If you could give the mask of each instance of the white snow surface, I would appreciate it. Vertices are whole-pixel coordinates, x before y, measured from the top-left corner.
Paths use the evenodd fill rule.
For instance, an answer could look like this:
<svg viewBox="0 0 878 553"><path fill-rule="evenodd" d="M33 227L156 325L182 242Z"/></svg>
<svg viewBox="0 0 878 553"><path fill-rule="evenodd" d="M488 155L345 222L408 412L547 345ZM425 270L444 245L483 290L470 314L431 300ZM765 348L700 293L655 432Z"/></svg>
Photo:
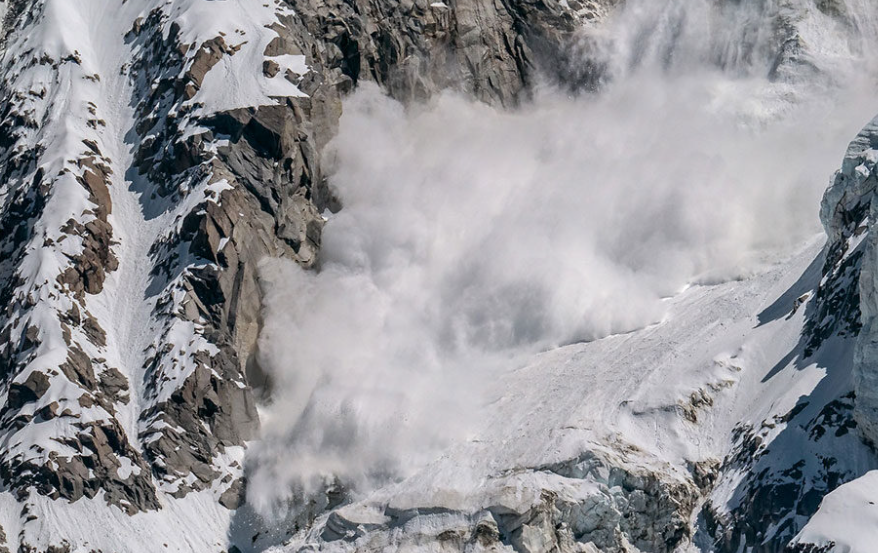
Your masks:
<svg viewBox="0 0 878 553"><path fill-rule="evenodd" d="M803 399L819 407L850 386L849 363L853 340L835 339L825 359L815 358L803 363L800 339L808 300L796 306L799 288L817 285L823 236L816 236L796 254L748 278L712 285L694 285L667 300L668 314L663 321L640 330L546 351L493 375L490 393L471 415L474 421L467 439L456 442L426 466L404 480L364 494L339 512L356 524L381 523L383 510L441 509L470 515L501 504L515 509L540 503L540 490L550 490L571 501L608 492L592 479L563 478L540 467L575 459L586 451L603 452L619 467L660 474L669 480L687 481L691 462L723 459L731 450L731 431L740 424L759 426L763 421L786 414ZM374 547L369 534L352 543L320 541L325 517L309 531L303 531L277 551L293 551L309 546L343 550ZM735 507L738 480L726 478L714 492L715 504ZM714 405L697 409L697 423L683 416L691 396L695 392L708 394ZM418 525L435 525L433 535L440 533L452 514L420 515ZM865 456L863 446L837 454L850 460ZM784 431L783 423L764 436L766 448ZM400 537L391 533L390 544Z"/></svg>
<svg viewBox="0 0 878 553"><path fill-rule="evenodd" d="M647 462L685 472L685 461L722 457L726 452L728 434L738 422L758 422L771 415L787 412L801 396L808 395L824 375L823 369L813 364L800 372L787 366L767 382L762 382L768 372L798 344L804 309L789 317L760 324L758 315L795 283L819 251L819 237L795 257L753 278L711 286L694 286L670 300L668 315L662 322L639 331L616 335L592 342L568 346L539 355L496 381L496 388L478 417L479 427L468 442L457 447L416 477L394 489L394 505L412 502L412 508L432 491L448 489L448 503L440 502L440 506L461 509L476 496L477 482L508 469L540 466L568 460L595 446L610 448L617 443L627 443L639 449ZM716 396L714 407L702 413L698 425L684 421L679 408L699 389ZM728 390L710 391L711 384L729 384Z"/></svg>
<svg viewBox="0 0 878 553"><path fill-rule="evenodd" d="M538 503L540 490L550 489L573 499L603 492L592 481L569 479L534 469L574 458L584 451L602 451L616 457L620 466L640 467L683 480L687 474L686 462L725 456L730 430L741 421L757 423L773 415L782 415L826 379L826 368L814 363L798 368L792 360L780 361L797 348L805 307L793 311L795 297L784 296L819 255L823 236L816 236L799 253L750 278L716 285L695 285L668 300L669 314L662 322L644 329L542 353L498 376L490 396L479 409L470 438L451 447L411 478L375 491L344 509L344 516L361 523L375 522L386 505L399 509L442 507L467 513L498 505L518 506ZM163 511L129 516L96 500L81 500L72 504L48 500L33 494L28 502L40 517L38 523L25 524L25 535L35 543L44 543L47 535L64 536L77 553L96 548L124 553L151 553L163 542L181 551L208 551L227 546L231 513L217 505L210 491L180 499L165 498ZM705 390L714 397L714 407L700 412L697 425L682 418L682 406L696 390ZM323 525L319 524L270 550L292 550L317 540ZM20 524L11 494L2 492L0 503L10 505L1 521L9 536ZM106 527L124 528L123 532L105 532Z"/></svg>
<svg viewBox="0 0 878 553"><path fill-rule="evenodd" d="M818 511L794 540L793 543L810 544L823 547L832 547L832 553L872 553L878 543L878 471L873 470L854 480L839 487L824 498Z"/></svg>
<svg viewBox="0 0 878 553"><path fill-rule="evenodd" d="M238 0L175 0L167 10L168 15L184 27L179 39L185 44L198 45L217 36L223 36L227 46L237 51L230 55L224 55L205 77L201 87L189 103L204 105L197 113L203 115L247 107L277 104L279 98L307 96L285 77L285 68L301 75L308 73L304 55L287 55L268 58L264 55L265 48L277 34L268 27L273 24L279 25L278 16L289 16L294 13L287 5L276 0L262 1ZM281 66L281 71L271 79L263 75L262 68L265 59L272 59ZM191 59L195 52L194 47L188 54Z"/></svg>

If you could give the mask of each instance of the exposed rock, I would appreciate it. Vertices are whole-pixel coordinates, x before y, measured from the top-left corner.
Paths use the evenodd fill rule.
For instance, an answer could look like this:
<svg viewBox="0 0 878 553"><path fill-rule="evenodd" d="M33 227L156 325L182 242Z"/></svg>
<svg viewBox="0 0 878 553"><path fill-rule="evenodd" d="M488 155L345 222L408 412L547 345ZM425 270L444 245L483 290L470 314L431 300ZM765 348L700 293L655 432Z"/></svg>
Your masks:
<svg viewBox="0 0 878 553"><path fill-rule="evenodd" d="M794 544L784 549L784 553L832 553L835 549L835 542L831 542L825 545L803 544Z"/></svg>
<svg viewBox="0 0 878 553"><path fill-rule="evenodd" d="M847 150L842 167L825 193L821 208L821 219L829 237L825 276L818 295L824 290L832 291L831 301L827 301L822 319L841 327L841 331L858 336L854 369L854 382L856 397L854 417L864 438L878 444L878 366L875 361L878 357L878 280L875 269L878 265L878 233L874 227L878 214L878 205L874 201L878 175L875 170L878 157L878 118L864 128Z"/></svg>
<svg viewBox="0 0 878 553"><path fill-rule="evenodd" d="M246 491L245 488L245 484L242 478L238 478L222 493L219 499L219 503L228 509L234 510L244 503Z"/></svg>
<svg viewBox="0 0 878 553"><path fill-rule="evenodd" d="M58 282L63 285L77 297L81 298L83 293L96 294L102 290L107 272L115 270L118 266L118 261L110 249L112 234L112 229L108 222L96 218L83 226L71 220L70 229L67 233L82 237L84 248L82 253L72 258L72 263L58 278Z"/></svg>
<svg viewBox="0 0 878 553"><path fill-rule="evenodd" d="M49 380L45 373L34 371L27 378L23 383L19 383L13 382L10 386L6 403L6 409L17 410L27 403L35 402L45 394L49 387Z"/></svg>
<svg viewBox="0 0 878 553"><path fill-rule="evenodd" d="M223 37L219 36L206 41L200 45L190 63L185 77L197 87L195 88L200 88L204 78L208 71L221 59L223 55L230 55L234 52L227 47ZM196 45L186 45L193 48Z"/></svg>
<svg viewBox="0 0 878 553"><path fill-rule="evenodd" d="M558 55L566 46L566 40L575 29L580 16L555 4L536 2L490 4L476 0L461 0L449 6L416 2L359 2L352 4L334 0L297 4L297 13L309 35L317 38L315 63L325 79L343 83L346 78L354 87L362 80L374 80L396 98L406 101L426 98L443 88L455 88L488 102L509 105L516 103L540 70L549 73L563 71L557 64ZM280 51L284 44L295 45L302 51L310 51L303 42L304 35L277 42L272 50Z"/></svg>
<svg viewBox="0 0 878 553"><path fill-rule="evenodd" d="M128 395L129 385L126 377L113 367L100 374L99 378L100 382L100 388L113 402L118 401L126 404L129 400Z"/></svg>
<svg viewBox="0 0 878 553"><path fill-rule="evenodd" d="M143 510L151 510L160 507L150 478L149 469L138 454L130 449L123 429L116 422L104 426L94 423L73 425L79 429L75 438L65 439L66 444L79 452L76 456L69 458L58 456L54 451L49 454L50 462L45 465L13 458L8 466L4 463L0 468L0 476L7 480L15 475L17 479L33 486L39 492L54 498L63 498L74 501L83 497L93 498L101 491L105 492L105 498L108 503L117 505L130 514ZM120 460L124 457L134 464L135 470L124 478L119 477Z"/></svg>
<svg viewBox="0 0 878 553"><path fill-rule="evenodd" d="M58 367L68 380L79 385L82 389L90 391L96 390L97 382L93 367L92 361L78 346L74 346L69 349L67 360Z"/></svg>

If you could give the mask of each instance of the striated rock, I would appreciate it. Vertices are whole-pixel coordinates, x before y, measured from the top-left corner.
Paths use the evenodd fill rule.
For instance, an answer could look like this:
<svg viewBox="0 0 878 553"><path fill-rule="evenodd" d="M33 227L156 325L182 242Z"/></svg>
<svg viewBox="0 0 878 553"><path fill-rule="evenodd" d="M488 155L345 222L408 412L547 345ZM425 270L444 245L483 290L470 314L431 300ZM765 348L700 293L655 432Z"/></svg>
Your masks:
<svg viewBox="0 0 878 553"><path fill-rule="evenodd" d="M597 4L580 14L563 9L559 4L541 2L489 3L473 0L462 0L451 4L418 2L357 2L353 4L332 0L327 2L320 0L297 5L297 14L310 35L318 38L316 63L324 76L343 83L346 78L355 87L360 80L374 80L396 98L405 101L426 99L440 89L454 88L487 102L510 106L516 104L539 73L557 74L565 70L557 64L558 55L567 45L567 40L582 19L596 15L604 6ZM273 52L295 45L302 51L308 51L298 36L269 46Z"/></svg>

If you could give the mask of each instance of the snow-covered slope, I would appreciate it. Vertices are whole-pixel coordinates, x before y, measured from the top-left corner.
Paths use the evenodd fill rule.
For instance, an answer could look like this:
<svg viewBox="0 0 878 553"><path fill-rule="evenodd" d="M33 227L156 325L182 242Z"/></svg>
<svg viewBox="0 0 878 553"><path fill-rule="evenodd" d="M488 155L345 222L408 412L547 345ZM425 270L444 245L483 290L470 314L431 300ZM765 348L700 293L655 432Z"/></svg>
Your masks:
<svg viewBox="0 0 878 553"><path fill-rule="evenodd" d="M460 284L451 248L437 250L436 228L463 252L481 236L464 218L503 221L503 210L486 210L493 186L508 185L511 201L536 197L562 204L565 196L515 180L529 170L557 180L566 174L558 142L594 141L592 177L613 180L620 148L586 125L545 143L489 157L501 179L486 178L474 157L436 158L456 137L441 125L382 135L341 123L342 99L369 80L394 99L414 105L446 89L492 106L515 111L489 139L500 140L534 113L559 126L576 116L626 125L653 109L678 108L625 136L633 142L649 130L763 136L727 159L744 160L774 136L810 147L870 118L878 105L860 92L875 86L878 9L858 0L674 0L490 2L159 0L6 0L4 8L0 97L0 388L5 398L0 417L0 550L90 552L345 550L780 551L796 536L797 547L869 547L869 480L878 461L860 437L875 441L874 303L874 124L854 142L824 200L821 214L829 240L780 217L773 240L747 240L773 248L732 277L714 251L682 269L672 267L636 301L674 283L688 287L652 305L649 318L631 317L587 333L552 319L548 332L491 350L455 349L455 364L482 371L459 410L467 432L431 432L444 422L442 380L413 381L426 399L410 421L406 409L360 413L379 429L371 435L346 424L353 404L333 394L345 379L377 393L399 393L392 365L378 368L372 338L415 366L446 367L421 319L462 308L473 325L515 326L500 304L520 296L479 296L487 278L512 285L503 264L472 272L465 301L442 294L423 313L405 304L431 284ZM374 186L372 175L392 183L415 144L420 164L447 178L446 198ZM631 263L624 271L662 265L592 227L595 242L572 240L565 256L596 244ZM521 223L567 217L592 203L596 222L614 206L584 197L567 208L527 203ZM348 352L345 340L370 308L411 309L364 334ZM385 290L334 286L383 266L399 270ZM771 214L786 187L768 202L733 203L735 225ZM626 289L588 289L590 309L625 309ZM320 485L302 488L281 474L316 459ZM790 163L821 161L844 148L842 143L791 153ZM662 178L626 171L672 197L686 170ZM388 243L415 250L430 262L419 266L383 257ZM395 144L391 139L410 142L351 166L350 148ZM767 178L765 168L799 176L776 163L753 163L730 182ZM348 476L338 459L362 453L367 483ZM344 442L299 443L335 423ZM712 114L705 125L667 125L690 110ZM419 455L367 454L408 440ZM665 158L675 155L673 132L652 142ZM349 108L375 114L387 105L354 99ZM814 140L792 135L812 125L832 127ZM708 155L694 160L706 180L717 173ZM554 111L526 107L567 94ZM496 317L472 312L466 306L498 305ZM518 230L511 241L551 248ZM703 196L722 192L725 180L701 188ZM808 184L813 191L829 177L829 167ZM389 223L396 217L413 225L410 234ZM651 149L627 144L625 151L646 157ZM620 186L617 205L639 191ZM369 302L389 290L396 303ZM450 210L423 210L425 198ZM318 258L325 224L330 242ZM535 164L517 164L537 149ZM285 257L294 267L263 262Z"/></svg>
<svg viewBox="0 0 878 553"><path fill-rule="evenodd" d="M319 149L330 138L341 110L340 97L362 78L383 81L403 95L425 95L441 84L459 86L488 100L512 103L525 85L526 52L509 51L487 64L472 62L454 69L455 59L469 49L517 41L508 9L464 14L450 22L437 7L379 3L361 11L341 2L317 6L223 0L95 2L73 3L55 0L16 0L4 5L0 219L0 363L5 397L0 457L6 538L10 548L46 550L52 545L120 551L140 547L153 552L157 544L135 537L155 532L156 520L173 519L164 533L175 547L199 549L229 541L222 531L242 497L242 458L246 441L255 438L260 427L252 386L263 378L254 354L261 321L257 263L265 257L287 257L306 267L314 264L325 208L338 208L322 176ZM561 24L569 32L576 17L556 10L533 12L534 24ZM432 70L395 71L401 48L412 49ZM176 508L214 512L192 537L193 520L171 514ZM350 28L338 29L336 15L342 14ZM447 41L458 42L459 52L447 53ZM469 30L466 44L460 44L461 27Z"/></svg>
<svg viewBox="0 0 878 553"><path fill-rule="evenodd" d="M770 456L765 468L778 471L799 465L802 493L823 480L818 454L843 478L875 464L854 432L838 431L850 423L843 396L850 391L852 341L835 337L821 355L805 360L800 340L811 301L798 299L818 285L821 240L818 236L801 253L749 279L711 286L695 286L669 300L667 319L646 329L547 352L502 377L478 417L479 425L468 442L457 445L414 476L327 515L301 540L305 543L328 542L343 550L439 543L451 550L479 542L529 551L571 548L575 542L590 542L602 550L619 550L627 542L643 551L670 551L700 539L692 530L705 534L704 543L714 542L715 525L737 520L726 527L731 541L747 526L761 521L745 519L755 484L768 491L775 481L752 466ZM754 516L776 516L774 531L793 513L762 507ZM712 522L691 523L706 506ZM826 404L841 404L831 421L825 415ZM801 494L794 492L790 501L798 504Z"/></svg>

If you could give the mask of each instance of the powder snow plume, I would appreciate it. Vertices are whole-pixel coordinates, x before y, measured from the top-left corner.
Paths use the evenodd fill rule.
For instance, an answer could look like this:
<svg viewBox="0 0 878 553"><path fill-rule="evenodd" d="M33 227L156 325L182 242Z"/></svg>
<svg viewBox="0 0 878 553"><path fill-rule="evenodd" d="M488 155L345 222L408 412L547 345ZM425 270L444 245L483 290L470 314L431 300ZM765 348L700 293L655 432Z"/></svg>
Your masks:
<svg viewBox="0 0 878 553"><path fill-rule="evenodd" d="M274 515L296 500L336 484L355 494L410 476L453 441L467 439L468 422L478 416L483 391L515 366L521 355L576 341L593 340L660 322L665 314L662 300L687 285L741 278L821 231L815 208L846 144L859 128L863 112L875 111L874 8L852 7L845 25L802 2L804 39L817 53L780 66L769 44L776 20L790 7L770 2L740 2L721 7L707 0L630 1L600 35L583 31L579 51L606 69L597 92L571 95L546 84L530 102L513 111L503 111L446 94L425 105L403 106L365 85L347 101L339 133L328 148L334 159L331 180L345 206L326 223L320 272L305 272L290 262L274 261L264 265L265 327L260 341L261 363L274 382L273 401L267 408L263 441L250 452L248 500L263 515Z"/></svg>

